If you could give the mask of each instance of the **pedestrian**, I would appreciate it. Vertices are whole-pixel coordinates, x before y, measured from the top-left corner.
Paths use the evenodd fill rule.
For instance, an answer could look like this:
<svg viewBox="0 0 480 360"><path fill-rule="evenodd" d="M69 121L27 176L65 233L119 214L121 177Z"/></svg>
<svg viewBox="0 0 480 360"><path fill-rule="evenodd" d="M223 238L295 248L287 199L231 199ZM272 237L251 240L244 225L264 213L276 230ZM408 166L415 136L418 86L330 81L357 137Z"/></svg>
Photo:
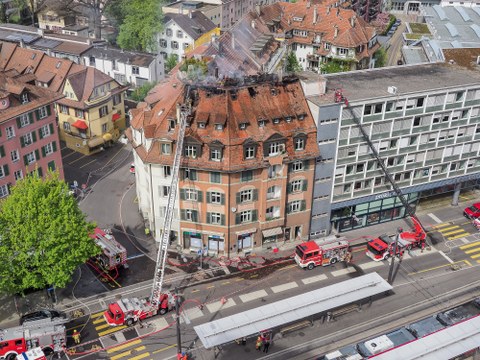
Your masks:
<svg viewBox="0 0 480 360"><path fill-rule="evenodd" d="M423 254L425 247L425 241L422 241L421 244L421 251Z"/></svg>
<svg viewBox="0 0 480 360"><path fill-rule="evenodd" d="M241 343L244 347L245 346L247 341L245 337L243 337L241 341Z"/></svg>
<svg viewBox="0 0 480 360"><path fill-rule="evenodd" d="M258 336L257 340L256 341L255 346L256 350L261 351L262 349L263 342L263 338L262 336Z"/></svg>
<svg viewBox="0 0 480 360"><path fill-rule="evenodd" d="M263 347L263 352L268 353L269 348L270 344L270 339L265 339L265 342L263 343L264 349Z"/></svg>
<svg viewBox="0 0 480 360"><path fill-rule="evenodd" d="M75 329L72 336L74 340L75 344L80 344L80 333Z"/></svg>

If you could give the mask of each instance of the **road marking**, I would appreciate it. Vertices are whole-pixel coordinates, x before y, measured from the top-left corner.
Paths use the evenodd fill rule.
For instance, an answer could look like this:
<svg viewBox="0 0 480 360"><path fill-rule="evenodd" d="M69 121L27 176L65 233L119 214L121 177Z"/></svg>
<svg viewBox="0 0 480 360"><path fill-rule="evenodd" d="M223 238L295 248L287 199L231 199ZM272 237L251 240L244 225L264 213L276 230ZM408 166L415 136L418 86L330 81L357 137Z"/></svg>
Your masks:
<svg viewBox="0 0 480 360"><path fill-rule="evenodd" d="M430 213L426 215L430 216L435 222L439 223L442 223L442 221L436 216L432 213Z"/></svg>
<svg viewBox="0 0 480 360"><path fill-rule="evenodd" d="M226 285L230 284L230 281L226 281L226 282L221 283L221 285Z"/></svg>
<svg viewBox="0 0 480 360"><path fill-rule="evenodd" d="M443 251L439 251L440 254L451 264L455 263L454 262L454 261L447 256Z"/></svg>
<svg viewBox="0 0 480 360"><path fill-rule="evenodd" d="M168 322L167 321L164 317L157 317L157 318L150 322L156 329L163 329L169 326Z"/></svg>
<svg viewBox="0 0 480 360"><path fill-rule="evenodd" d="M118 343L125 343L127 341L123 332L118 332L112 335L116 338L116 339Z"/></svg>
<svg viewBox="0 0 480 360"><path fill-rule="evenodd" d="M110 358L110 360L115 360L131 355L135 351L141 351L146 349L146 347L142 345L134 349L129 350L119 354L115 355ZM143 355L145 354L140 354ZM147 356L149 356L148 354ZM132 359L131 357L130 359Z"/></svg>
<svg viewBox="0 0 480 360"><path fill-rule="evenodd" d="M468 254L474 253L476 252L480 252L480 248L474 248L476 249L466 250L465 253Z"/></svg>
<svg viewBox="0 0 480 360"><path fill-rule="evenodd" d="M66 329L68 331L74 330L74 329L86 326L86 323L82 323L84 324L79 324Z"/></svg>
<svg viewBox="0 0 480 360"><path fill-rule="evenodd" d="M365 246L361 246L363 247L356 248L351 251L353 252L362 252L366 250L368 248Z"/></svg>
<svg viewBox="0 0 480 360"><path fill-rule="evenodd" d="M82 157L81 155L81 157L77 159L72 161L73 162L66 163L69 165L73 164L78 161L86 157L84 154Z"/></svg>
<svg viewBox="0 0 480 360"><path fill-rule="evenodd" d="M182 311L182 315L187 318L184 320L193 320L200 317L204 316L204 314L200 308L196 307L195 308L187 309Z"/></svg>
<svg viewBox="0 0 480 360"><path fill-rule="evenodd" d="M435 270L446 267L450 267L452 264L465 263L470 266L472 266L470 262L466 260L463 260L455 262L447 264L431 268L418 271L419 272L414 272L407 274L409 275L413 275L422 273L430 271Z"/></svg>
<svg viewBox="0 0 480 360"><path fill-rule="evenodd" d="M97 331L100 330L110 327L110 324L106 323L101 325L95 327L95 328Z"/></svg>
<svg viewBox="0 0 480 360"><path fill-rule="evenodd" d="M189 292L194 293L201 291L197 289L194 289Z"/></svg>
<svg viewBox="0 0 480 360"><path fill-rule="evenodd" d="M451 230L453 229L457 229L460 227L457 225L453 225L455 226L446 227L448 228L443 228L440 230L439 231L443 233L443 231Z"/></svg>
<svg viewBox="0 0 480 360"><path fill-rule="evenodd" d="M353 267L348 267L350 268L347 268L331 272L332 276L336 277L339 276L344 275L350 273L352 273L356 271Z"/></svg>
<svg viewBox="0 0 480 360"><path fill-rule="evenodd" d="M206 288L208 289L216 287L213 285L208 286Z"/></svg>
<svg viewBox="0 0 480 360"><path fill-rule="evenodd" d="M447 236L460 233L464 232L466 231L460 228L456 229L458 230L455 230L447 232L442 232L442 235Z"/></svg>
<svg viewBox="0 0 480 360"><path fill-rule="evenodd" d="M99 318L95 319L97 320L92 321L93 324L97 324L101 323L106 322L105 318L103 317Z"/></svg>
<svg viewBox="0 0 480 360"><path fill-rule="evenodd" d="M370 261L370 262L359 265L360 268L364 270L384 265L384 262L380 261Z"/></svg>
<svg viewBox="0 0 480 360"><path fill-rule="evenodd" d="M131 358L128 359L130 360L137 360L142 359L146 357L150 356L150 352L149 354L148 352Z"/></svg>
<svg viewBox="0 0 480 360"><path fill-rule="evenodd" d="M131 342L114 347L107 350L107 353L111 353L120 351L132 346L142 343L140 339L137 340L131 341Z"/></svg>
<svg viewBox="0 0 480 360"><path fill-rule="evenodd" d="M467 245L460 246L459 248L462 250L473 247L480 245L480 241L472 243L471 243Z"/></svg>
<svg viewBox="0 0 480 360"><path fill-rule="evenodd" d="M322 274L318 275L310 277L303 279L302 280L302 281L305 285L310 284L315 282L324 280L328 278L325 274Z"/></svg>
<svg viewBox="0 0 480 360"><path fill-rule="evenodd" d="M112 327L109 329L98 333L99 336L102 336L113 333L117 331L119 331L128 327L126 325L122 325L120 326Z"/></svg>
<svg viewBox="0 0 480 360"><path fill-rule="evenodd" d="M93 314L90 315L91 318L97 318L103 315L104 313L104 311L101 312Z"/></svg>
<svg viewBox="0 0 480 360"><path fill-rule="evenodd" d="M449 237L446 239L450 241L453 240L461 238L465 238L463 237L470 235L469 233L463 233L463 234L455 236Z"/></svg>
<svg viewBox="0 0 480 360"><path fill-rule="evenodd" d="M212 313L214 313L222 309L228 308L236 305L235 301L231 298L228 298L224 304L222 304L222 301L217 301L206 305L207 309Z"/></svg>
<svg viewBox="0 0 480 360"><path fill-rule="evenodd" d="M268 295L266 291L264 290L259 290L257 291L256 291L242 295L239 296L242 302L246 303L247 302L252 301L256 299L264 297Z"/></svg>
<svg viewBox="0 0 480 360"><path fill-rule="evenodd" d="M80 168L82 168L92 163L97 161L98 160L93 160L79 167Z"/></svg>
<svg viewBox="0 0 480 360"><path fill-rule="evenodd" d="M287 283L280 285L272 287L271 286L271 290L275 293L281 292L284 291L298 287L298 285L294 280L293 282Z"/></svg>
<svg viewBox="0 0 480 360"><path fill-rule="evenodd" d="M170 345L161 349L153 351L152 354L155 354L169 349L173 348L177 346L177 344L174 344Z"/></svg>
<svg viewBox="0 0 480 360"><path fill-rule="evenodd" d="M442 228L446 226L450 226L452 224L448 223L442 223L444 224L439 224L432 227L436 229Z"/></svg>
<svg viewBox="0 0 480 360"><path fill-rule="evenodd" d="M479 258L480 256L480 254L476 254L478 255L472 255L471 258L474 259Z"/></svg>
<svg viewBox="0 0 480 360"><path fill-rule="evenodd" d="M297 264L293 264L291 265L290 265L283 267L277 270L287 270L293 268L297 266Z"/></svg>

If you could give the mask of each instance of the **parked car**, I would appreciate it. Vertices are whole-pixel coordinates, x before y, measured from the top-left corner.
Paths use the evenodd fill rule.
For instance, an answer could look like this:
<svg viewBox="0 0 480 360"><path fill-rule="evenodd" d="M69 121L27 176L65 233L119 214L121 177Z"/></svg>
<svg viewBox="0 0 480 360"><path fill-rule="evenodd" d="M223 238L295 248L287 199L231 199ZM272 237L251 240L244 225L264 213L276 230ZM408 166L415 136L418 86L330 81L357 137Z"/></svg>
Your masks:
<svg viewBox="0 0 480 360"><path fill-rule="evenodd" d="M401 23L401 20L400 19L396 19L395 23L398 27Z"/></svg>
<svg viewBox="0 0 480 360"><path fill-rule="evenodd" d="M480 203L474 203L472 206L465 208L464 212L464 216L470 219L475 219L479 217L480 217Z"/></svg>
<svg viewBox="0 0 480 360"><path fill-rule="evenodd" d="M62 318L68 321L66 313L60 311L43 309L45 310L41 310L23 315L20 320L20 325L22 325L27 322L35 321L45 319L53 319Z"/></svg>
<svg viewBox="0 0 480 360"><path fill-rule="evenodd" d="M135 166L133 163L130 165L130 170L129 168L130 173L135 174Z"/></svg>

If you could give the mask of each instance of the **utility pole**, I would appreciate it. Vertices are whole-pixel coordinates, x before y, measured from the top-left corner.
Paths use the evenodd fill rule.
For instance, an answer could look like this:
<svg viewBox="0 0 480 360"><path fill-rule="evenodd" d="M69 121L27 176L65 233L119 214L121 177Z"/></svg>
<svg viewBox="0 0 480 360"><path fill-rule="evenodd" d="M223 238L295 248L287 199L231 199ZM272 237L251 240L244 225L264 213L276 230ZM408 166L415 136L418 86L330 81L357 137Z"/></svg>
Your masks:
<svg viewBox="0 0 480 360"><path fill-rule="evenodd" d="M388 283L392 286L395 275L394 277L394 270L395 258L397 253L398 245L398 241L400 233L404 230L403 229L399 227L397 230L396 239L395 237L394 251L392 256L391 259L390 267L388 277Z"/></svg>
<svg viewBox="0 0 480 360"><path fill-rule="evenodd" d="M177 341L177 359L181 359L182 357L182 346L181 342L180 321L180 308L179 301L178 288L175 288L175 295L176 293L175 300L176 321Z"/></svg>

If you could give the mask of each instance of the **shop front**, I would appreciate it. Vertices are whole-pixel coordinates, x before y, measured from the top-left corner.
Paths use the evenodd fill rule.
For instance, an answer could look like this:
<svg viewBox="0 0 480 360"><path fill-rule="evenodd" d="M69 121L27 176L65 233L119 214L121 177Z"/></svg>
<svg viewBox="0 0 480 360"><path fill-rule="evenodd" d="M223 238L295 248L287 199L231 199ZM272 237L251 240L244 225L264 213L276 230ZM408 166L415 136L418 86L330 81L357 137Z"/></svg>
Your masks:
<svg viewBox="0 0 480 360"><path fill-rule="evenodd" d="M202 234L198 232L183 231L183 241L184 247L185 249L189 249L193 252L197 252L198 250L203 248L202 238Z"/></svg>
<svg viewBox="0 0 480 360"><path fill-rule="evenodd" d="M234 250L236 249L237 252L246 252L251 251L255 243L254 242L254 234L256 231L256 229L251 229L253 230L248 230L238 233L237 234L236 244L233 245Z"/></svg>
<svg viewBox="0 0 480 360"><path fill-rule="evenodd" d="M223 236L219 235L209 235L208 238L208 249L209 253L217 253L215 254L223 253L225 250L225 240Z"/></svg>
<svg viewBox="0 0 480 360"><path fill-rule="evenodd" d="M274 246L276 246L278 240L279 241L283 242L285 239L284 233L282 228L280 227L274 227L276 228L267 229L262 231L263 240L262 243L262 247L268 248Z"/></svg>

